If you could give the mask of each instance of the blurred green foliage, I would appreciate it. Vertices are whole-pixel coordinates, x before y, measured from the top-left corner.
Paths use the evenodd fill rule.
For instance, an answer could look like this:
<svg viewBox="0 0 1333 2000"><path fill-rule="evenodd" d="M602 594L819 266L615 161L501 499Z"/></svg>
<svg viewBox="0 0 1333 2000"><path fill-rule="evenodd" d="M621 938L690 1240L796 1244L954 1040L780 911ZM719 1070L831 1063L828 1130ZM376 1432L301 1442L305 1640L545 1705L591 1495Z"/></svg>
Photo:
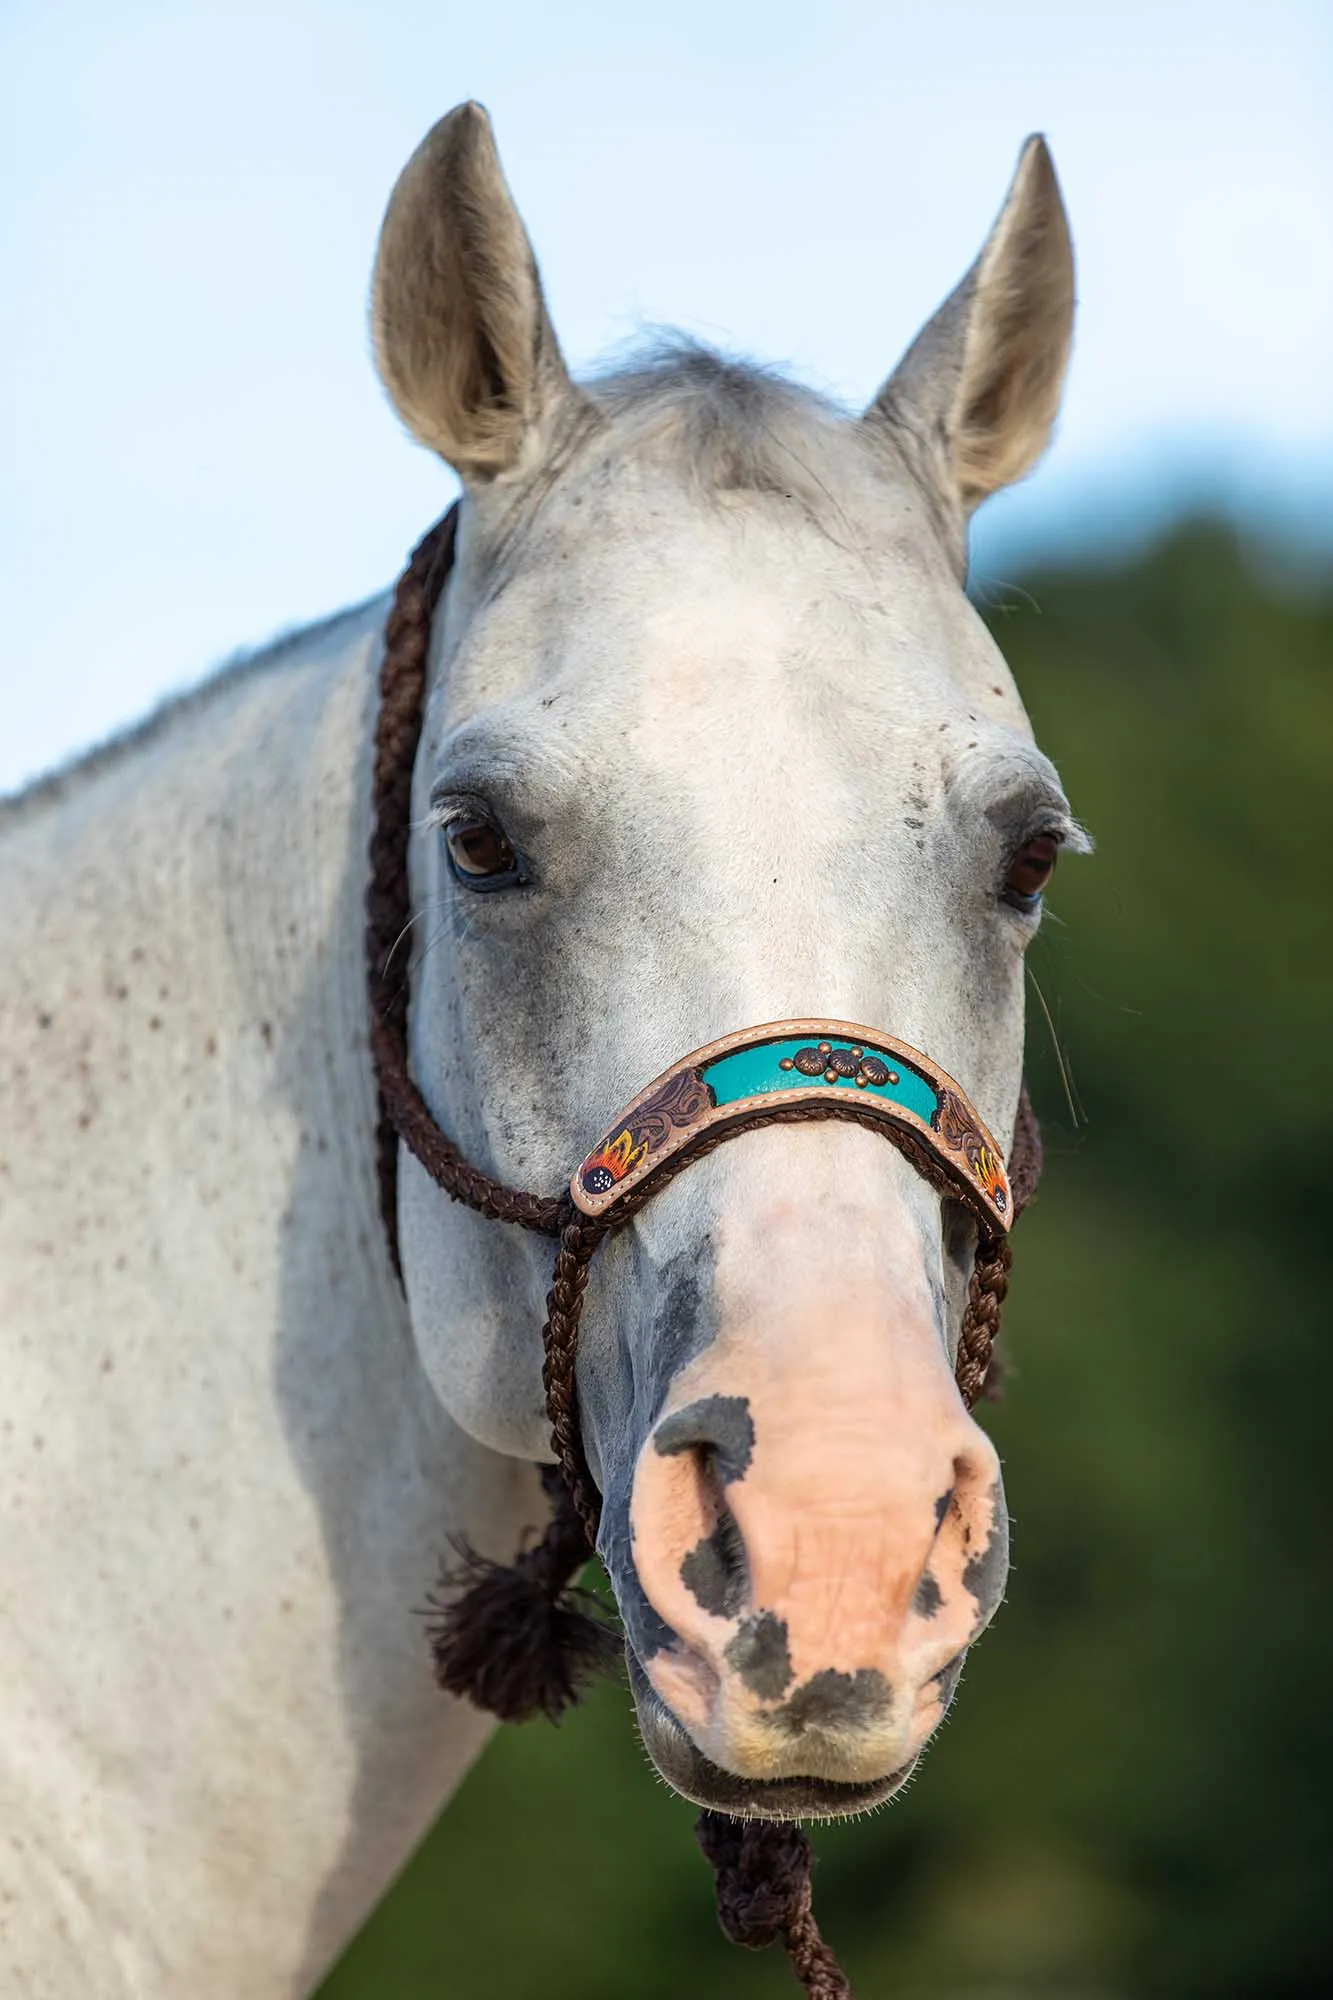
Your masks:
<svg viewBox="0 0 1333 2000"><path fill-rule="evenodd" d="M1040 1200L1022 1226L1007 1334L1008 1398L985 1417L1005 1454L1016 1561L1005 1610L973 1659L951 1720L907 1795L872 1820L819 1832L818 1909L863 1999L1029 2000L1191 1995L1279 2000L1333 1993L1333 1519L1327 1502L1333 1331L1323 1279L1333 1141L1327 1037L1333 814L1333 594L1277 582L1226 529L1197 521L1121 567L1033 574L986 611L1099 855L1062 866L1032 962L1071 1072L1080 1117L1072 1119L1039 1004L1030 1011L1031 1068L1050 1155ZM655 1782L634 1735L626 1692L608 1686L558 1731L539 1725L501 1732L430 1841L323 1989L322 2000L675 2000L684 1995L746 2000L795 1992L780 1958L740 1953L720 1940L688 1808Z"/></svg>

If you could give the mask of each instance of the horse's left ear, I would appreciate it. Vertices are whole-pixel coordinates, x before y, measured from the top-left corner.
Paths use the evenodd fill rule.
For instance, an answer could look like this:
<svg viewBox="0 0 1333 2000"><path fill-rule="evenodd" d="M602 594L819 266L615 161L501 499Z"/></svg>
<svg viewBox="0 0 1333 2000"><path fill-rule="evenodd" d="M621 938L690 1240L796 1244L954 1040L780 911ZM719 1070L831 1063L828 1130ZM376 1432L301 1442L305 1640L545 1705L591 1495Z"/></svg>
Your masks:
<svg viewBox="0 0 1333 2000"><path fill-rule="evenodd" d="M901 439L924 476L941 489L949 513L960 507L964 518L991 493L1028 473L1044 450L1057 414L1071 339L1074 303L1074 266L1069 228L1051 155L1041 135L1026 140L1007 198L981 254L959 286L925 326L865 414L867 424L888 424Z"/></svg>

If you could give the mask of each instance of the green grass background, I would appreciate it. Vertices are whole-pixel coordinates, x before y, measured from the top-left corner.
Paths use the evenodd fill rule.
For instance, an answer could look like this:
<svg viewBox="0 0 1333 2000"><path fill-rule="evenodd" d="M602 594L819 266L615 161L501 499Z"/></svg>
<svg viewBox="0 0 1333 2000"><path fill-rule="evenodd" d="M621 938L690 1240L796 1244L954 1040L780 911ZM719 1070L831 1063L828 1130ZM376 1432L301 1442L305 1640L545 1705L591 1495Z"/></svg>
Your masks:
<svg viewBox="0 0 1333 2000"><path fill-rule="evenodd" d="M1030 1070L1048 1134L1048 1166L1039 1201L1022 1224L1005 1338L1011 1369L1006 1402L985 1414L1005 1460L1016 1557L1006 1608L972 1659L951 1720L906 1795L873 1819L819 1831L818 1910L863 1999L1017 2000L1152 1995L1285 2000L1333 1994L1333 1444L1333 1290L1330 1286L1330 873L1333 867L1333 591L1275 576L1227 530L1199 520L1119 566L1030 574L987 609L1046 747L1098 843L1098 858L1061 867L1032 963L1072 1071L1082 1121L1072 1121L1038 1005L1030 1010ZM607 1685L558 1731L539 1724L500 1733L431 1838L322 1990L321 2000L763 2000L795 1992L779 1957L741 1953L720 1939L688 1809L654 1778L636 1741L624 1688Z"/></svg>

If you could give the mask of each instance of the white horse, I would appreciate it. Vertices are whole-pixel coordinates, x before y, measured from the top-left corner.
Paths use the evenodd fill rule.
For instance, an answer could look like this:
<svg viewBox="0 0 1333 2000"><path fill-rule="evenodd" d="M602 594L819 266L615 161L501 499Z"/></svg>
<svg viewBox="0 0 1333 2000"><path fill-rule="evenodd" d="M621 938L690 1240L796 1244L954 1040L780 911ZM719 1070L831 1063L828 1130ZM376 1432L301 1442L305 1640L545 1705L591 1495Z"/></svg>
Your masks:
<svg viewBox="0 0 1333 2000"><path fill-rule="evenodd" d="M399 1169L405 1303L377 1209L362 940L371 743L383 599L282 641L0 814L0 1593L0 1990L50 1999L306 1995L357 1929L487 1739L487 1718L436 1691L417 1616L451 1534L505 1559L546 1509L531 1462L549 1457L538 1349L550 1246L450 1204L408 1155ZM691 1046L762 1020L820 1014L878 1024L951 1070L999 1135L1013 1130L1023 1043L1023 958L1055 851L1080 836L996 649L961 589L970 511L1039 456L1056 412L1073 314L1070 240L1048 151L1033 139L982 255L862 415L687 345L582 387L567 374L483 112L465 105L431 131L394 190L380 243L373 313L382 379L411 430L458 469L465 489L458 562L436 623L414 797L412 1063L436 1117L475 1163L513 1183L553 1193L620 1103ZM846 1811L895 1787L944 1712L960 1658L1002 1593L1007 1532L995 1450L962 1406L951 1370L971 1233L896 1151L859 1127L828 1123L750 1133L687 1172L604 1250L593 1273L578 1369L584 1427L646 1742L672 1781L706 1802L784 1812Z"/></svg>

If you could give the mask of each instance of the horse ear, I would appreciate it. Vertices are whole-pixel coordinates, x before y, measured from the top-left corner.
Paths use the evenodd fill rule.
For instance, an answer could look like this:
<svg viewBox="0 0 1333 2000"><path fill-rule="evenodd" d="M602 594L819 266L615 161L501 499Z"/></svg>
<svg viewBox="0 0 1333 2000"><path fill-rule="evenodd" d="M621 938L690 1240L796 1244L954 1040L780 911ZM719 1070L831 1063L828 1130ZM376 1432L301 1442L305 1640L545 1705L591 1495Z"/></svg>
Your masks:
<svg viewBox="0 0 1333 2000"><path fill-rule="evenodd" d="M380 233L372 289L372 327L378 374L413 436L442 455L466 482L479 484L538 463L560 413L590 407L570 379L548 316L534 254L504 178L486 111L477 103L464 103L434 125L408 163L393 190Z"/></svg>
<svg viewBox="0 0 1333 2000"><path fill-rule="evenodd" d="M1046 447L1058 410L1072 332L1075 269L1068 223L1050 151L1041 135L1026 140L1006 200L976 263L915 340L866 413L866 422L889 424L933 483L967 515L991 493L1029 472Z"/></svg>

